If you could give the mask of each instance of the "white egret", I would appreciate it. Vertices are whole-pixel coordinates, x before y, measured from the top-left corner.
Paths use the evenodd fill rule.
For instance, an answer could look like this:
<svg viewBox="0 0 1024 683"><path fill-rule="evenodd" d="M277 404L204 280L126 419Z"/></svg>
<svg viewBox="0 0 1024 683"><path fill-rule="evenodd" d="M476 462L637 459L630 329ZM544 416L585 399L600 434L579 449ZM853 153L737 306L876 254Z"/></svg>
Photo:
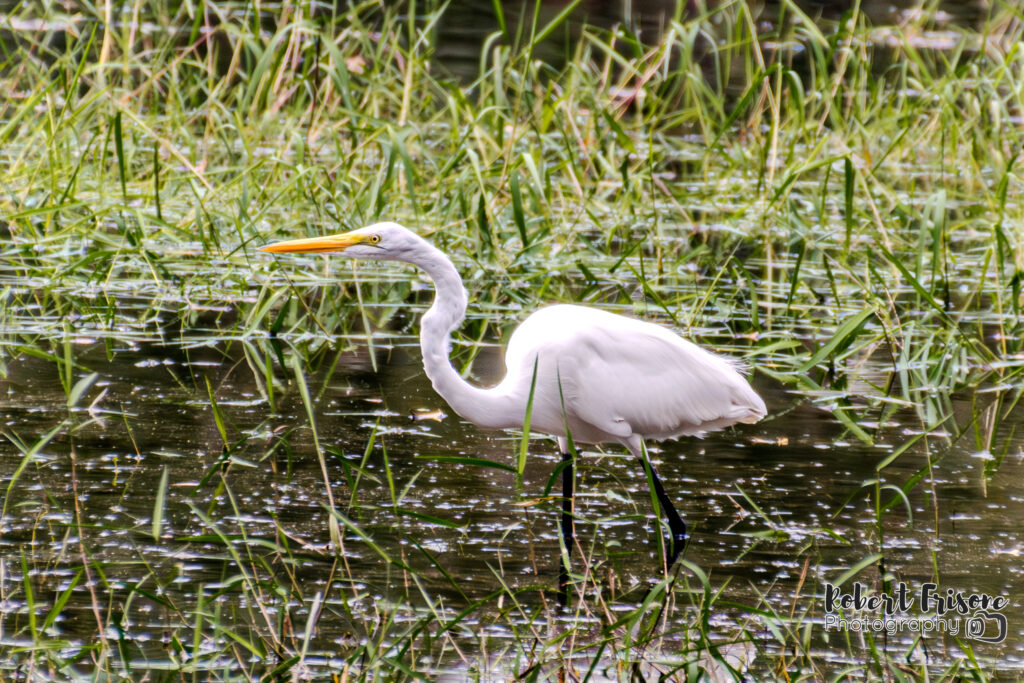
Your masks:
<svg viewBox="0 0 1024 683"><path fill-rule="evenodd" d="M672 536L665 550L669 566L676 560L686 538L685 526L646 455L642 439L661 440L706 432L738 423L754 423L766 415L766 406L730 360L704 350L662 326L596 309L573 305L552 305L539 309L520 324L508 342L505 359L507 374L495 387L483 388L471 385L452 367L449 359L450 333L464 321L468 295L453 264L442 252L411 231L395 223L383 222L342 234L280 242L260 248L266 252L339 253L350 258L401 261L423 268L436 286L435 300L421 320L420 342L424 368L437 393L465 420L485 428L522 428L531 391L530 429L556 436L564 463L562 533L569 553L574 539L572 508L574 480L568 437L579 443L620 443L639 459L652 483Z"/></svg>

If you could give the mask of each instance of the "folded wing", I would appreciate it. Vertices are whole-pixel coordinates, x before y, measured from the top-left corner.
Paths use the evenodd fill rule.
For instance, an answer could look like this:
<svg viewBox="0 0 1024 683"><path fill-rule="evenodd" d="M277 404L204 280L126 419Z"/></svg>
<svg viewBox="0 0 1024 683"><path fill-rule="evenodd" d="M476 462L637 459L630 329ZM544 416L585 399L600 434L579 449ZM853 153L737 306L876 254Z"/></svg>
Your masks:
<svg viewBox="0 0 1024 683"><path fill-rule="evenodd" d="M530 323L541 323L531 336L536 340L541 329L547 330L539 349L541 355L557 362L567 413L610 434L625 438L634 434L654 439L700 434L741 422L756 422L766 414L766 406L730 360L704 350L663 327L631 318L576 306L558 306L543 310L545 315ZM528 350L520 347L518 355Z"/></svg>

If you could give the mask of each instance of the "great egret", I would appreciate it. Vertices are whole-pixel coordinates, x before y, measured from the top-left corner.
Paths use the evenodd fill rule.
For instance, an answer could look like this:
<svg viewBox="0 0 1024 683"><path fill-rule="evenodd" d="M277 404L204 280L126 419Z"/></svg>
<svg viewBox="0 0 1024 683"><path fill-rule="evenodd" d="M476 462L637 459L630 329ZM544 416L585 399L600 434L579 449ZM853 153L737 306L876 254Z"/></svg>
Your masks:
<svg viewBox="0 0 1024 683"><path fill-rule="evenodd" d="M687 538L685 526L646 455L642 439L662 440L761 420L767 407L729 360L702 349L661 326L596 309L573 305L550 305L535 312L521 323L509 340L505 358L507 374L496 386L485 389L467 383L449 363L450 333L464 321L468 295L452 262L439 250L413 232L395 223L383 222L342 234L286 241L262 247L263 252L338 253L353 258L408 262L426 271L437 289L434 302L421 321L420 341L424 368L437 393L465 420L485 428L522 428L531 391L530 429L556 436L564 463L562 531L568 554L574 541L572 506L574 475L567 439L591 444L613 442L625 446L640 461L653 486L671 533L665 557L671 567ZM566 568L562 567L563 590Z"/></svg>

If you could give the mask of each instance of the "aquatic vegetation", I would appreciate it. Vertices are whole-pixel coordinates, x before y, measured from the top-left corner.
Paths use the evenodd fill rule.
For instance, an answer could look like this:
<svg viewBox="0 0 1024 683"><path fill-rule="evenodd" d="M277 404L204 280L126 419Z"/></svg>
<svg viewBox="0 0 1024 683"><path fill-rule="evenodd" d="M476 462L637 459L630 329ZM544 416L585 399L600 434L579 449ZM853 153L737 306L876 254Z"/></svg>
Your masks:
<svg viewBox="0 0 1024 683"><path fill-rule="evenodd" d="M667 21L660 36L571 24L572 13L503 13L470 78L458 78L435 56L448 5L426 1L401 10L376 3L260 5L230 2L51 5L24 2L0 18L0 433L0 658L9 677L266 678L332 674L344 677L588 678L778 676L811 680L860 676L943 679L1021 672L1024 625L1010 613L1007 641L991 645L963 636L830 631L822 627L824 584L891 592L899 581L1005 595L1019 594L1022 322L1024 231L1020 173L1024 15L1010 3L956 27L936 8L878 23L857 10L823 21L785 0L770 15L744 2L704 3ZM763 425L651 451L695 534L680 566L660 573L647 485L615 451L580 455L576 592L567 612L556 609L558 470L552 444L481 432L452 418L421 377L411 321L430 301L416 274L365 265L338 273L320 257L281 264L254 251L266 242L352 228L391 218L420 229L455 259L476 301L454 359L475 382L499 375L494 351L526 311L548 302L587 302L674 326L705 344L748 361L771 413Z"/></svg>

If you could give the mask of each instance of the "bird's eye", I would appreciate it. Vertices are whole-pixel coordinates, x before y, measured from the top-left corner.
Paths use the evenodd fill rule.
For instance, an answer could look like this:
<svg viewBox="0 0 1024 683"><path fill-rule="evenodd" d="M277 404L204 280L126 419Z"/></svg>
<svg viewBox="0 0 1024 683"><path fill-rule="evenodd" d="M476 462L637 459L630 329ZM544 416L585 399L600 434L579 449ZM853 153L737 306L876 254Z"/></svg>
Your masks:
<svg viewBox="0 0 1024 683"><path fill-rule="evenodd" d="M370 244L376 244L380 243L382 237L378 234L372 234L369 239Z"/></svg>

